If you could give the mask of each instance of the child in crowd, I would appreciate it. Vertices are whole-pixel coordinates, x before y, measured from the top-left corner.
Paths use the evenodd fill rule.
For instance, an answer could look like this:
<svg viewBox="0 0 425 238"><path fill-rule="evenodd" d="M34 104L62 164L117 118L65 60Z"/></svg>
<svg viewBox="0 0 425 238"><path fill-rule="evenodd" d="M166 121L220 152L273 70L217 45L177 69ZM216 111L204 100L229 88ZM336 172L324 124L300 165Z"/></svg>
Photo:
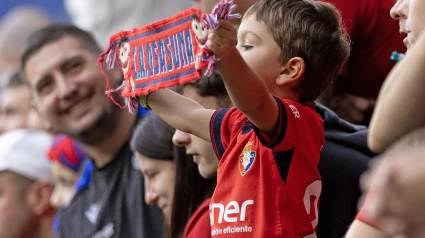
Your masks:
<svg viewBox="0 0 425 238"><path fill-rule="evenodd" d="M50 199L50 202L53 207L58 208L65 206L70 202L77 190L77 183L84 168L88 161L88 155L82 147L82 146L66 135L61 134L56 136L52 144L47 153L48 158L52 161L52 171L55 181L55 187L52 195Z"/></svg>
<svg viewBox="0 0 425 238"><path fill-rule="evenodd" d="M218 65L230 97L235 107L230 109L208 110L195 102L169 90L160 90L142 98L142 104L151 108L168 123L179 130L190 133L212 142L215 151L220 161L217 174L217 187L212 198L210 209L212 236L219 235L223 237L315 237L315 230L318 221L317 206L321 189L321 179L317 169L321 149L324 143L322 118L315 112L314 101L320 94L338 75L349 54L349 45L337 10L330 4L308 0L264 0L252 6L245 14L239 29L236 46L236 31L229 21L220 21L219 27L210 34L206 44L220 60Z"/></svg>

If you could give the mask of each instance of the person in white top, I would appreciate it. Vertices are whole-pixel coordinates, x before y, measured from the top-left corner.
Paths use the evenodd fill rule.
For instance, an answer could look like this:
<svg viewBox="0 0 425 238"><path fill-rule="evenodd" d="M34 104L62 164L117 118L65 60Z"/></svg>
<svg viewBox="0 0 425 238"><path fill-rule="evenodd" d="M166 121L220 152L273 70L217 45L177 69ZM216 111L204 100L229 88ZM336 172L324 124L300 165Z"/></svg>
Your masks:
<svg viewBox="0 0 425 238"><path fill-rule="evenodd" d="M73 23L80 28L91 32L100 46L104 49L108 46L110 36L122 30L130 30L136 27L143 26L173 15L176 13L191 7L191 0L64 0L65 10L70 16Z"/></svg>

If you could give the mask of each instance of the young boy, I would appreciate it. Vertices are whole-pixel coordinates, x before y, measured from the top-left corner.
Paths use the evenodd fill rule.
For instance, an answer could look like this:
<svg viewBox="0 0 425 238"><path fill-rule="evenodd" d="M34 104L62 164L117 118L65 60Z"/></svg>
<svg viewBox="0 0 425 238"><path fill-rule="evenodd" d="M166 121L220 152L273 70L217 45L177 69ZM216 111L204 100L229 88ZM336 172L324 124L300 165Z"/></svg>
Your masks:
<svg viewBox="0 0 425 238"><path fill-rule="evenodd" d="M238 43L236 47L236 30L228 21L220 21L220 26L210 34L206 44L220 60L218 65L230 97L236 108L209 111L197 103L168 90L162 90L152 93L142 100L142 104L147 105L172 126L182 131L193 134L213 143L214 149L220 161L217 173L217 187L214 193L210 207L210 213L212 236L231 237L286 237L290 238L315 237L315 229L317 225L317 206L321 189L321 179L317 169L321 147L324 143L322 118L315 113L313 100L336 78L349 54L349 44L342 28L339 14L331 4L307 0L264 0L252 6L244 16L238 34Z"/></svg>

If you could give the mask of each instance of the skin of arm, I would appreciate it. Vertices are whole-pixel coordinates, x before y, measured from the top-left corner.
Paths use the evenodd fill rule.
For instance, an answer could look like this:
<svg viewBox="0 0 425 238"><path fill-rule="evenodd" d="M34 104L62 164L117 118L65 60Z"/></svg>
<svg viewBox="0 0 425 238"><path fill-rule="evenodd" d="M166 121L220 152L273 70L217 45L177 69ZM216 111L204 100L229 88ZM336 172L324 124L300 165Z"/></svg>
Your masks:
<svg viewBox="0 0 425 238"><path fill-rule="evenodd" d="M357 238L361 237L374 238L388 238L392 237L375 228L361 221L356 219L351 225L345 237L346 238Z"/></svg>
<svg viewBox="0 0 425 238"><path fill-rule="evenodd" d="M220 26L209 35L208 40L206 44L208 48L212 50L220 59L218 66L227 90L232 102L237 109L244 113L247 117L257 128L266 133L272 133L275 128L278 118L278 105L268 90L267 86L260 76L251 69L242 57L235 45L236 39L236 30L229 21L220 21Z"/></svg>
<svg viewBox="0 0 425 238"><path fill-rule="evenodd" d="M196 102L168 89L163 89L149 94L147 101L150 108L162 118L166 122L171 126L177 129L197 136L207 141L211 141L210 137L209 128L210 120L215 110L206 109Z"/></svg>
<svg viewBox="0 0 425 238"><path fill-rule="evenodd" d="M425 69L424 65L425 61L425 34L422 34L414 46L409 51L400 63L396 65L387 78L381 90L370 125L370 130L368 140L368 144L371 150L380 154L399 138L411 131L425 125L425 110L423 110L423 105L425 101Z"/></svg>

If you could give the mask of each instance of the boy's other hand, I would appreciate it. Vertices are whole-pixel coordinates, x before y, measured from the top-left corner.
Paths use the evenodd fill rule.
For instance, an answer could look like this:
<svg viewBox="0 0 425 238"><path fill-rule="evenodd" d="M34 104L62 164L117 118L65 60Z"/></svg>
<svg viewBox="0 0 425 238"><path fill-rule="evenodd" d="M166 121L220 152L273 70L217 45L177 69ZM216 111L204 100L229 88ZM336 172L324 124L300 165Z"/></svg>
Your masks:
<svg viewBox="0 0 425 238"><path fill-rule="evenodd" d="M206 45L220 60L226 60L236 50L237 33L235 27L227 20L219 20L219 27L209 33L208 38Z"/></svg>

